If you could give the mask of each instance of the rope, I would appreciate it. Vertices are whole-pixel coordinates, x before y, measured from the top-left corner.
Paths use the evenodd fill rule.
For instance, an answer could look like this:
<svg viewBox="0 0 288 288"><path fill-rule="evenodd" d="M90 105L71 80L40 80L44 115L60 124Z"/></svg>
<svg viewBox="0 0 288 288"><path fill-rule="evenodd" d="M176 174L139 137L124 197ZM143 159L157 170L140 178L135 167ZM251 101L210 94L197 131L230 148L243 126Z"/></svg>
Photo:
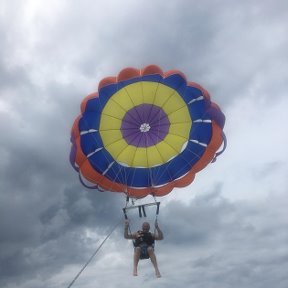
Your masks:
<svg viewBox="0 0 288 288"><path fill-rule="evenodd" d="M107 240L118 226L122 221L122 218L113 228L101 243L96 250L89 259L78 273L74 278L70 284L66 287L68 288L72 287L72 286L74 283L84 270L89 264Z"/></svg>

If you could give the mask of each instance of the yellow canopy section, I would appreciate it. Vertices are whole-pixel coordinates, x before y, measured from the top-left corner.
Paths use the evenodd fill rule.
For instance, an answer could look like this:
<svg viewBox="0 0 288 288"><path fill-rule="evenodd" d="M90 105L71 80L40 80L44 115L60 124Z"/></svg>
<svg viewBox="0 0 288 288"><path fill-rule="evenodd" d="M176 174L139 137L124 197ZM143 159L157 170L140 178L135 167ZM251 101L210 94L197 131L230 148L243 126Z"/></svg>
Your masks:
<svg viewBox="0 0 288 288"><path fill-rule="evenodd" d="M105 148L117 162L122 163L131 167L151 167L163 164L180 154L183 148L189 139L192 122L187 105L177 91L172 88L157 82L142 81L130 84L121 89L111 96L102 111L99 130ZM134 145L128 144L121 130L122 125L122 121L128 111L142 104L150 104L161 108L168 119L169 127L168 132L164 139L160 139L158 143L145 147L138 147ZM135 129L135 133L139 133L140 128Z"/></svg>

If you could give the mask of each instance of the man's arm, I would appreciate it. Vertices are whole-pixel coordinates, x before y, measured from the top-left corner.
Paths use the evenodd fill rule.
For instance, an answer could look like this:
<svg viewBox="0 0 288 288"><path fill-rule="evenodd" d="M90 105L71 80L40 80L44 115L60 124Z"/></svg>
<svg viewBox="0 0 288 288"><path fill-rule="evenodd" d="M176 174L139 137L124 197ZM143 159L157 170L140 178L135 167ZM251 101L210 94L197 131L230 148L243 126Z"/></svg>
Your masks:
<svg viewBox="0 0 288 288"><path fill-rule="evenodd" d="M127 220L125 220L124 233L124 238L127 239L135 239L135 235L134 234L130 234L128 233L129 221Z"/></svg>
<svg viewBox="0 0 288 288"><path fill-rule="evenodd" d="M161 230L158 225L158 223L156 220L155 225L155 226L157 233L154 234L154 239L157 240L163 240L164 238L163 232Z"/></svg>

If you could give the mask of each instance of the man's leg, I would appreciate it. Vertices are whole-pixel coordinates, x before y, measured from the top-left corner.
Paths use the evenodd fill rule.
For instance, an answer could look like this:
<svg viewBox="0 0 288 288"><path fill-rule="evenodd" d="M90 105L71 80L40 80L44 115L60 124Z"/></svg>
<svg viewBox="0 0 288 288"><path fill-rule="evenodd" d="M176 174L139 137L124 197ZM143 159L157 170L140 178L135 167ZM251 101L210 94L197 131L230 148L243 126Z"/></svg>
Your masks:
<svg viewBox="0 0 288 288"><path fill-rule="evenodd" d="M157 261L156 256L154 252L154 249L152 247L148 247L147 250L148 254L153 265L155 270L156 277L160 278L161 277L160 270L159 272Z"/></svg>
<svg viewBox="0 0 288 288"><path fill-rule="evenodd" d="M141 248L139 247L135 247L134 250L134 260L133 275L136 276L138 275L138 271L137 271L139 259L140 259Z"/></svg>

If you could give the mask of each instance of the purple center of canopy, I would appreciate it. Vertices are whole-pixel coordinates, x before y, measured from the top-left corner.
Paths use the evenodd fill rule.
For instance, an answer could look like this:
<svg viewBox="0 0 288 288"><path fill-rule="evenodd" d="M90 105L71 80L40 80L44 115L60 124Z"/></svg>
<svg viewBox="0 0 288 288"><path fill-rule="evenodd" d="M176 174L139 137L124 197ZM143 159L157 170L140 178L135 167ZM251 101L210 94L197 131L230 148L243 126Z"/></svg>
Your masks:
<svg viewBox="0 0 288 288"><path fill-rule="evenodd" d="M159 142L163 140L166 136L169 130L170 123L165 112L159 107L152 104L140 104L127 111L122 121L121 130L123 137L129 145L132 145L138 147L147 147L155 145Z"/></svg>

